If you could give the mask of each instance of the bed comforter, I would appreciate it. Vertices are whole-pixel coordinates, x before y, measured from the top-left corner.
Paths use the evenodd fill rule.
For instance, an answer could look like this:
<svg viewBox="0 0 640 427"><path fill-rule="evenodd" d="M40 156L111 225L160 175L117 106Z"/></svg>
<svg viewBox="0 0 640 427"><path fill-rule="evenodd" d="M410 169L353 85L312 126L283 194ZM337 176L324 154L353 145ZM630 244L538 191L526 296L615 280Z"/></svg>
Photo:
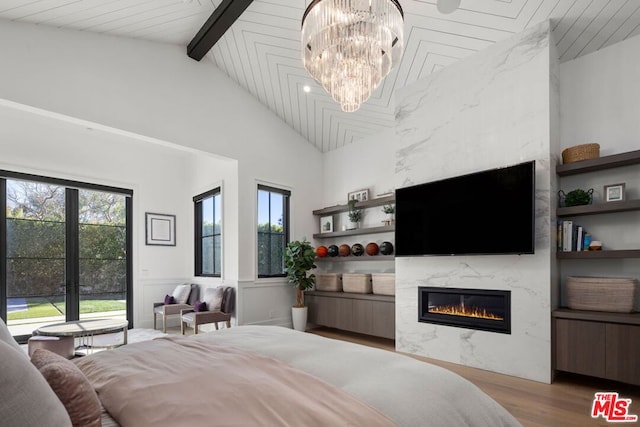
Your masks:
<svg viewBox="0 0 640 427"><path fill-rule="evenodd" d="M160 339L126 346L113 351L98 353L79 360L77 364L94 385L105 408L121 425L128 425L129 418L122 418L122 412L129 412L139 426L147 412L165 414L153 425L189 425L182 417L185 412L193 411L205 417L208 425L294 425L298 426L339 425L386 425L390 420L398 426L478 427L520 426L519 422L497 403L473 384L448 370L395 353L272 326L242 326L183 338ZM285 372L307 374L324 384L311 387L304 385L285 398L286 405L273 403L264 394L273 378L264 377L264 368L248 369L254 365L251 357L260 355L284 365ZM240 412L247 402L262 400L263 409L248 411L251 417L238 424L234 418L219 418L218 414L228 403L238 401ZM231 370L245 377L246 384L240 387L237 379L218 389L210 372ZM324 406L338 418L331 418L330 414L300 420L295 416L307 411L306 403L312 403L309 414L313 414L314 405ZM198 367L189 366L186 372L198 372L199 376L181 375L185 372L184 357L188 354L197 355ZM224 361L209 362L210 353L225 353ZM110 391L107 384L127 384ZM293 385L293 380L279 384L283 389ZM122 359L128 353L138 353L133 359ZM186 410L184 404L189 401L197 402ZM114 394L123 396L114 404L112 400ZM202 387L208 381L214 381L213 387ZM146 363L159 358L160 364ZM367 421L357 420L358 416L368 417ZM169 422L171 412L178 415ZM138 393L142 399L131 399ZM174 347L179 349L171 352L166 349ZM262 418L265 413L273 418ZM168 390L157 393L160 388Z"/></svg>

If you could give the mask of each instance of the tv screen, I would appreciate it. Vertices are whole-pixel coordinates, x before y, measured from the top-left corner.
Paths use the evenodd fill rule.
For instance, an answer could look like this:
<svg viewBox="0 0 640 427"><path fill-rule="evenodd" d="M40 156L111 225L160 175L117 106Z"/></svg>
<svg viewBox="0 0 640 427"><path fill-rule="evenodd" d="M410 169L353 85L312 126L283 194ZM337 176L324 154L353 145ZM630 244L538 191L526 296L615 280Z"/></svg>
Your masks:
<svg viewBox="0 0 640 427"><path fill-rule="evenodd" d="M402 188L396 190L396 211L395 248L397 256L445 255L499 254L534 254L535 214L534 204L535 196L535 160L512 166L479 172L438 181Z"/></svg>

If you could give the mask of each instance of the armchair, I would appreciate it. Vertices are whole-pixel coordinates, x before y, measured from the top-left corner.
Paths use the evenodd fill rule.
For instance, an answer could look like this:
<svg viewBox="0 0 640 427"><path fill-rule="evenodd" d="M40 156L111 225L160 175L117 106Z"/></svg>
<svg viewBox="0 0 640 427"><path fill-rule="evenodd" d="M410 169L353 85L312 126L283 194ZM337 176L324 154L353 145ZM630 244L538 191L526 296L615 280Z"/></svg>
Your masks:
<svg viewBox="0 0 640 427"><path fill-rule="evenodd" d="M194 328L194 333L198 335L199 329L199 325L211 323L214 323L217 331L219 322L225 322L227 327L231 327L231 317L233 312L235 300L233 287L218 287L216 288L207 288L204 292L203 302L205 306L203 311L200 306L182 310L181 315L181 333L184 334L187 326L190 325Z"/></svg>
<svg viewBox="0 0 640 427"><path fill-rule="evenodd" d="M170 297L173 297L175 303L167 304L165 302L153 303L153 321L154 331L156 328L158 315L162 316L162 331L166 334L166 317L174 315L181 315L181 311L184 310L193 309L193 305L199 297L199 286L196 284L183 284L176 287Z"/></svg>

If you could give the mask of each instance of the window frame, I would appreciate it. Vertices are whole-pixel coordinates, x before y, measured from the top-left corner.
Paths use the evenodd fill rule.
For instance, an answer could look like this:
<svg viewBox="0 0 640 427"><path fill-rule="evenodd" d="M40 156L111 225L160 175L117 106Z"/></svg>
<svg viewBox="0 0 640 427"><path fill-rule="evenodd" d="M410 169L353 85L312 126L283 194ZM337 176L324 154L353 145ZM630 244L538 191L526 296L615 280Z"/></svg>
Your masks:
<svg viewBox="0 0 640 427"><path fill-rule="evenodd" d="M222 209L220 209L221 213L220 221L221 225L219 233L215 233L204 236L202 232L203 227L202 220L202 202L206 199L213 198L214 208L213 207L214 217L214 225L216 220L215 215L216 208L215 203L215 197L220 195L220 208L222 208L222 195L221 186L218 187L193 197L194 207L194 275L197 277L222 277L223 263L222 249L223 241L222 223L223 219ZM213 262L214 274L203 274L202 269L203 263L202 242L205 237L214 237L214 258ZM215 272L215 236L220 236L221 249L220 252L220 271Z"/></svg>
<svg viewBox="0 0 640 427"><path fill-rule="evenodd" d="M284 189L262 184L257 184L256 195L256 235L256 275L258 279L263 279L287 277L285 272L277 274L260 274L259 267L259 236L260 232L258 228L259 204L259 191L266 191L270 193L276 193L283 196L283 233L285 238L284 247L290 242L290 205L291 191ZM271 205L269 208L269 218L271 218Z"/></svg>

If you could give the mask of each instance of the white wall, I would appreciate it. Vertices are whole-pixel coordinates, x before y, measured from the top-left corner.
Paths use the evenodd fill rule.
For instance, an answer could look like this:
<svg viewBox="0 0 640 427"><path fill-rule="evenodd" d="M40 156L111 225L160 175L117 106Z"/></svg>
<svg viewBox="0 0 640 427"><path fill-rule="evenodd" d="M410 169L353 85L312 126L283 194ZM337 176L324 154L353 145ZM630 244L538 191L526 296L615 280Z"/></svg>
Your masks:
<svg viewBox="0 0 640 427"><path fill-rule="evenodd" d="M257 181L264 181L292 189L292 237L297 238L313 234L316 225L311 212L321 194L322 158L321 153L245 91L224 75L208 60L197 62L187 57L184 47L75 31L3 21L0 26L0 50L3 54L3 64L0 68L0 98L22 104L218 155L237 161L237 192L233 200L225 200L233 206L237 219L227 218L231 222L237 221L237 233L225 237L225 283L240 287L256 283L256 235L255 218ZM283 298L274 300L275 307L267 307L267 311L285 312L291 301L293 292L283 280L278 280ZM246 291L238 292L246 298L240 305L246 308L245 312L265 309L259 295ZM240 308L238 322L244 323ZM289 321L285 318L277 321L284 324ZM228 267L228 260L238 265ZM188 193L185 200L195 195Z"/></svg>
<svg viewBox="0 0 640 427"><path fill-rule="evenodd" d="M560 65L561 91L561 148L592 142L599 142L601 156L621 153L640 149L640 86L637 81L640 74L640 35ZM640 211L593 216L585 216L574 219L592 234L593 238L602 241L605 249L637 249L640 244ZM577 188L594 189L594 203L603 202L603 185L625 182L627 199L640 199L640 167L635 165L616 169L562 178L559 188L567 192ZM560 274L564 285L567 275L584 275L640 278L640 259L602 260L597 261L562 260ZM636 307L640 311L640 295L636 296Z"/></svg>

